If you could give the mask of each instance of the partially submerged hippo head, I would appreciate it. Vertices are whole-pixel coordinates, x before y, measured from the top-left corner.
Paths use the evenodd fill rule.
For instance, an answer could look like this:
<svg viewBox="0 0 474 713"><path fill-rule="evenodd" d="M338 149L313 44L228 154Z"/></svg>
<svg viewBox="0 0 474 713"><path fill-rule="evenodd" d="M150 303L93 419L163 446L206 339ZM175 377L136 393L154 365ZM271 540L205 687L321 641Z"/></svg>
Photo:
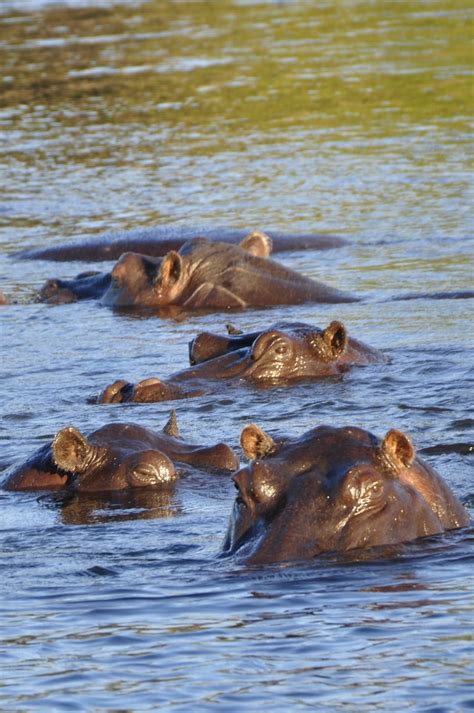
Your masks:
<svg viewBox="0 0 474 713"><path fill-rule="evenodd" d="M225 547L226 552L240 550L251 563L264 563L312 558L324 552L341 551L405 542L420 537L467 525L469 521L467 512L438 474L416 456L411 440L400 431L391 430L381 441L370 433L358 428L338 428L320 426L295 439L276 441L255 424L243 429L241 436L242 449L252 461L232 476L238 490Z"/></svg>
<svg viewBox="0 0 474 713"><path fill-rule="evenodd" d="M258 231L254 231L242 240L238 246L231 246L221 243L213 243L204 238L196 238L184 244L179 251L171 250L162 259L131 252L124 253L113 268L111 275L111 285L103 297L104 304L116 307L138 306L149 307L160 307L176 304L185 304L198 288L202 287L200 279L204 285L211 277L208 273L214 270L218 273L222 266L234 252L239 253L239 248L249 255L267 257L271 251L271 240L267 235ZM201 269L203 260L206 264L204 270Z"/></svg>
<svg viewBox="0 0 474 713"><path fill-rule="evenodd" d="M96 397L91 397L88 402L95 403L123 403L127 402L142 403L152 403L170 400L178 400L200 395L205 392L195 390L187 389L178 384L173 383L172 379L165 381L155 377L150 377L138 382L135 384L122 379L118 379L110 384Z"/></svg>
<svg viewBox="0 0 474 713"><path fill-rule="evenodd" d="M79 429L71 426L63 428L57 433L52 442L33 455L28 461L13 472L8 479L5 487L10 490L43 489L56 489L71 486L74 490L85 491L121 490L126 488L163 486L174 482L178 477L175 467L167 455L160 450L139 445L132 434L135 430L133 426L128 426L129 435L125 424L114 424L102 428L86 437ZM117 438L120 428L125 438Z"/></svg>
<svg viewBox="0 0 474 713"><path fill-rule="evenodd" d="M386 357L380 352L350 337L344 325L338 321L332 321L324 330L305 323L278 323L268 329L257 332L223 335L203 332L193 339L189 346L189 356L192 366L209 362L207 371L212 371L213 366L219 373L219 358L232 352L239 352L242 356L242 368L240 376L249 381L290 381L294 379L336 375L347 370L350 366L387 361ZM227 370L229 360L225 361Z"/></svg>
<svg viewBox="0 0 474 713"><path fill-rule="evenodd" d="M77 492L121 490L129 488L161 488L171 486L181 475L174 464L186 464L194 467L215 470L234 470L238 465L238 459L230 448L224 443L208 446L199 446L188 444L180 438L174 412L162 432L155 432L135 424L125 423L108 424L86 436L76 428L71 426L61 429L50 443L42 447L25 462L10 473L4 486L7 490L52 489L70 488Z"/></svg>
<svg viewBox="0 0 474 713"><path fill-rule="evenodd" d="M161 260L136 253L124 253L112 270L112 282L102 298L103 303L113 307L131 307L162 308L171 305L178 305L186 310L199 309L227 310L270 306L278 304L300 304L306 302L345 302L358 301L355 297L306 277L268 258L271 251L271 240L266 234L255 231L246 237L238 246L196 238L186 243L177 251L169 251Z"/></svg>
<svg viewBox="0 0 474 713"><path fill-rule="evenodd" d="M284 385L297 380L336 376L355 366L387 361L387 357L381 352L349 336L343 324L334 320L324 330L304 323L279 323L262 331L223 336L204 332L198 335L189 345L191 368L173 374L165 380L154 377L147 378L135 384L122 380L117 380L107 386L93 402L106 403L119 403L129 401L145 403L194 397L204 394L216 380L241 380L261 386Z"/></svg>
<svg viewBox="0 0 474 713"><path fill-rule="evenodd" d="M178 478L174 465L167 455L160 450L144 448L136 449L124 439L124 443L117 442L106 445L97 445L73 426L62 429L55 437L52 446L53 461L61 470L75 475L75 488L82 490L101 490L165 486Z"/></svg>

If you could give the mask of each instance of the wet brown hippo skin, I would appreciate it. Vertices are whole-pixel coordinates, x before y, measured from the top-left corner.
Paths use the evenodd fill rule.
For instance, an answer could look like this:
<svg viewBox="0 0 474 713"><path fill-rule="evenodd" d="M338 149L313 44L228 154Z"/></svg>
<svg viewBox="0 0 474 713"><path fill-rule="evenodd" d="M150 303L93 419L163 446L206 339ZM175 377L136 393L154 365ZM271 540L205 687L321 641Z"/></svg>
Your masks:
<svg viewBox="0 0 474 713"><path fill-rule="evenodd" d="M177 304L186 310L203 309L221 310L271 306L279 304L300 304L308 302L333 303L359 301L356 297L303 276L268 258L271 251L271 241L266 234L255 232L248 236L237 246L197 238L183 245L178 252L171 251L157 264L157 260L134 253L125 253L113 268L111 284L102 298L103 303L112 307L137 307L158 308Z"/></svg>
<svg viewBox="0 0 474 713"><path fill-rule="evenodd" d="M52 304L63 304L85 299L100 299L105 295L113 280L123 275L129 297L125 302L125 307L134 304L138 306L148 306L147 298L142 301L141 295L149 294L152 277L159 273L162 259L144 254L129 253L122 256L112 273L88 272L82 272L71 280L49 279L39 292L37 301ZM268 255L270 250L270 242L264 237L261 243L259 237L256 241L253 237L258 233L252 233L242 243L244 249L264 257Z"/></svg>
<svg viewBox="0 0 474 713"><path fill-rule="evenodd" d="M468 513L440 476L427 464L416 456L411 440L400 431L391 429L381 441L370 433L355 427L337 428L322 425L305 433L299 438L276 440L253 423L242 430L241 445L250 462L233 476L238 491L224 548L228 554L238 550L251 563L267 563L311 558L322 553L395 544L465 526L469 523Z"/></svg>
<svg viewBox="0 0 474 713"><path fill-rule="evenodd" d="M347 330L341 322L334 321L324 329L300 322L283 322L276 323L267 329L246 333L237 331L233 325L227 325L228 334L224 335L205 332L198 334L189 344L189 360L191 365L196 365L244 348L251 348L253 360L270 348L274 359L285 365L288 372L294 368L298 377L320 372L325 376L328 369L334 369L335 374L340 366L349 366L388 362L388 358L381 352L348 335Z"/></svg>
<svg viewBox="0 0 474 713"><path fill-rule="evenodd" d="M8 490L54 489L68 488L78 492L105 491L147 487L158 488L171 486L180 476L174 464L214 470L232 470L238 467L238 459L232 450L224 443L208 446L191 445L180 438L174 412L162 432L155 432L132 423L115 423L106 425L86 436L73 427L67 427L58 432L52 442L42 447L25 462L8 475L4 488Z"/></svg>
<svg viewBox="0 0 474 713"><path fill-rule="evenodd" d="M58 261L97 261L116 260L125 252L137 252L156 257L162 257L171 250L178 250L187 241L197 236L202 236L212 240L234 244L238 244L251 230L218 228L214 229L199 229L161 226L156 228L130 231L122 236L110 234L84 241L79 241L61 245L19 252L16 256L25 259L44 259ZM340 247L347 244L346 240L338 236L311 234L294 234L271 230L265 232L269 234L273 242L274 251L324 250Z"/></svg>
<svg viewBox="0 0 474 713"><path fill-rule="evenodd" d="M268 258L272 248L272 241L266 234L255 231L244 238L238 246L197 238L184 244L178 252L170 251L162 258L129 252L122 255L110 273L82 273L72 280L49 279L39 293L37 301L55 304L94 298L113 308L130 308L159 310L160 316L180 316L187 311L200 310L222 311L287 304L356 302L361 299L299 274ZM399 299L470 297L474 294L454 292L434 294L406 295Z"/></svg>
<svg viewBox="0 0 474 713"><path fill-rule="evenodd" d="M173 374L166 380L151 378L132 384L124 380L115 381L106 388L96 400L100 403L118 403L126 401L148 402L187 398L201 395L213 387L212 383L221 380L241 380L261 386L288 384L296 380L337 376L354 366L388 362L387 356L355 339L349 337L343 324L334 320L324 330L304 323L278 323L266 330L234 336L225 336L202 333L191 342L190 349L191 368ZM209 354L217 355L209 358Z"/></svg>

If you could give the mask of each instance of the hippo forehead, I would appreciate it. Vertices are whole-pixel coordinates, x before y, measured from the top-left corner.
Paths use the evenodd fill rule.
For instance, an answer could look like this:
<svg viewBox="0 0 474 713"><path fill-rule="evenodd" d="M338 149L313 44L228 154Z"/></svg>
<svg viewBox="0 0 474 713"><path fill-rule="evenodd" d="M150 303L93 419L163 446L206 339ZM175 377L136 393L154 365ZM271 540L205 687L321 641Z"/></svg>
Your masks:
<svg viewBox="0 0 474 713"><path fill-rule="evenodd" d="M154 449L159 450L158 444L160 439L151 431L137 424L129 423L112 423L104 426L93 433L90 437L90 441L96 445L106 448L110 451L125 456L130 453L137 452L144 450ZM162 442L170 439L168 437L160 434Z"/></svg>
<svg viewBox="0 0 474 713"><path fill-rule="evenodd" d="M280 469L285 470L285 464L293 472L300 472L314 470L326 475L341 473L358 464L373 464L378 462L378 453L379 439L371 433L355 427L336 428L323 425L310 430L298 439L278 442L275 452L264 459L270 468L274 464Z"/></svg>
<svg viewBox="0 0 474 713"><path fill-rule="evenodd" d="M297 324L284 324L278 324L271 328L262 332L253 343L266 335L278 335L282 338L286 339L294 345L299 345L300 348L307 349L315 354L323 354L325 347L323 340L323 330L309 325Z"/></svg>
<svg viewBox="0 0 474 713"><path fill-rule="evenodd" d="M186 242L180 247L178 252L182 256L187 256L192 255L192 253L203 248L208 247L216 246L216 244L203 237L197 237ZM223 246L231 250L236 246Z"/></svg>
<svg viewBox="0 0 474 713"><path fill-rule="evenodd" d="M323 330L313 326L302 323L284 323L278 323L263 332L263 334L270 333L277 331L287 336L288 338L302 340L306 342L310 345L320 339L323 332Z"/></svg>

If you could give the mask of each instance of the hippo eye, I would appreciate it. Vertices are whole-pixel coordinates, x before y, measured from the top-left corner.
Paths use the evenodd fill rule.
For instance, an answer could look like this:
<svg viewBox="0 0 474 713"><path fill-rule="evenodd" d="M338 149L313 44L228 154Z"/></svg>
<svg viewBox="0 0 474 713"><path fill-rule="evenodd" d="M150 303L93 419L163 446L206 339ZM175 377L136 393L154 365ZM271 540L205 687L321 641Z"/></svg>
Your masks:
<svg viewBox="0 0 474 713"><path fill-rule="evenodd" d="M275 345L274 349L275 353L279 355L283 355L287 353L288 349L287 345L283 342L280 342Z"/></svg>
<svg viewBox="0 0 474 713"><path fill-rule="evenodd" d="M373 495L377 495L380 494L383 489L383 485L381 481L380 480L376 480L371 483L369 487L370 491Z"/></svg>
<svg viewBox="0 0 474 713"><path fill-rule="evenodd" d="M371 499L378 499L384 494L384 482L377 474L370 470L355 470L349 472L346 481L346 491L353 502L366 502Z"/></svg>

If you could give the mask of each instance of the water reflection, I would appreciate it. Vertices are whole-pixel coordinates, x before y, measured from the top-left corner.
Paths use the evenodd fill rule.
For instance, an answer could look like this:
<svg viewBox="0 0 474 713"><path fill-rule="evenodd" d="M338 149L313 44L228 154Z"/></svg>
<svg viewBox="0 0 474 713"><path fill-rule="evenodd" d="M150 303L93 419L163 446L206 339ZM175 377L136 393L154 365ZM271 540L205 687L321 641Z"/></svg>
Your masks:
<svg viewBox="0 0 474 713"><path fill-rule="evenodd" d="M143 488L133 490L94 494L67 494L61 493L44 495L39 498L40 503L49 508L55 508L59 510L62 523L68 525L93 525L107 523L174 517L183 513L182 505L176 497L175 489L163 490L157 490Z"/></svg>
<svg viewBox="0 0 474 713"><path fill-rule="evenodd" d="M154 2L98 0L0 2L0 61L3 70L0 117L3 196L0 204L1 286L8 296L28 294L52 273L52 264L7 260L6 254L94 235L157 225L273 226L292 232L323 231L350 234L349 245L331 253L285 254L284 264L353 293L381 295L471 288L472 275L466 258L470 233L472 54L469 33L471 8L465 0L310 2ZM252 569L217 559L234 493L218 478L165 498L140 494L70 499L3 494L0 623L4 650L0 708L57 710L193 710L230 709L315 710L448 711L472 708L472 691L468 685L469 649L465 634L472 628L472 530L418 543L402 551L352 562L329 557L304 565ZM316 423L357 424L375 432L398 425L409 431L457 492L473 505L470 452L472 421L466 417L466 395L472 390L466 302L460 301L349 305L335 313L329 306L292 308L271 318L317 323L345 319L354 333L394 356L384 378L365 369L338 383L197 399L179 405L183 428L197 442L208 442L210 434L234 444L245 422L265 422L287 433L300 433ZM83 303L50 309L42 305L18 305L2 310L3 384L2 463L15 462L66 421L93 431L105 413L84 403L84 389L94 393L114 374L171 373L183 360L185 344L197 331L222 329L223 316L197 315L184 322L139 319ZM133 408L141 423L153 427L161 420L160 405ZM253 329L270 320L258 311L239 317L239 326ZM70 277L85 268L69 263ZM120 419L118 409L108 410L106 417ZM407 581L421 588L399 591Z"/></svg>
<svg viewBox="0 0 474 713"><path fill-rule="evenodd" d="M183 2L158 4L150 2L93 7L52 6L32 16L21 13L21 5L14 18L4 17L0 56L8 70L5 83L4 106L45 102L64 107L102 98L101 118L113 122L119 115L140 114L142 121L180 121L191 126L220 120L220 128L228 135L235 120L251 123L251 128L275 126L279 120L291 118L292 123L310 127L327 126L328 114L337 125L346 127L355 121L393 128L394 117L414 122L427 131L433 126L432 95L435 91L441 116L462 119L470 115L469 94L464 91L471 59L463 22L468 11L461 5L444 14L429 10L422 19L417 2L406 2L395 9L391 3L346 3L344 7L298 3L285 8L237 5L225 2L210 7L202 3ZM120 106L113 106L116 95L121 97ZM285 23L277 21L284 12Z"/></svg>

